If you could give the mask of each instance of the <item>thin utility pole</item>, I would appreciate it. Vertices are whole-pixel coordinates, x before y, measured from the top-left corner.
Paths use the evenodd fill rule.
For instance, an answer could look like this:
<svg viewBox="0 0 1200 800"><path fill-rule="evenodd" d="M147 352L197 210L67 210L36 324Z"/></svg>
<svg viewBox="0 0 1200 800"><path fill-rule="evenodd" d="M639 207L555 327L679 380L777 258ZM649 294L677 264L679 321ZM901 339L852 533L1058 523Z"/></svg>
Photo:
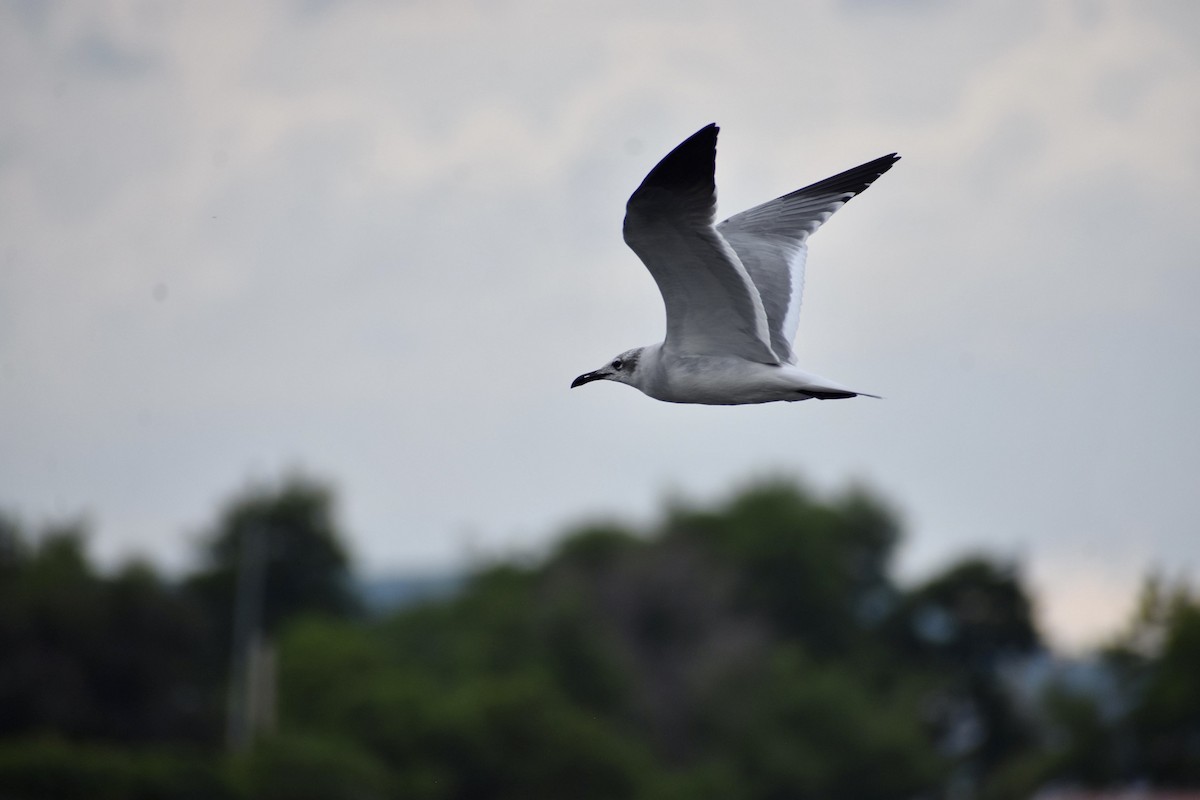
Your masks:
<svg viewBox="0 0 1200 800"><path fill-rule="evenodd" d="M261 647L262 610L265 579L267 531L260 523L251 523L246 529L241 542L233 616L233 627L227 725L227 746L232 753L240 753L248 749L253 735L250 711L255 710L261 712L249 695L257 688L258 678L251 674L252 651Z"/></svg>

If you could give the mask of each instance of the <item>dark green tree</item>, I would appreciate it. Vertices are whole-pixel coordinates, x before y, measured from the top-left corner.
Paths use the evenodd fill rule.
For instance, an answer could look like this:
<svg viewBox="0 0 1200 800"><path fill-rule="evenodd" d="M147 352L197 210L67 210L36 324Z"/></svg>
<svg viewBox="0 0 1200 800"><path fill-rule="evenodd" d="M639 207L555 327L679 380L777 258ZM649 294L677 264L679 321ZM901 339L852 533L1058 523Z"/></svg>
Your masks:
<svg viewBox="0 0 1200 800"><path fill-rule="evenodd" d="M500 564L479 571L456 598L366 624L308 620L289 627L281 643L281 725L284 735L336 735L377 763L389 765L403 796L451 800L561 797L628 798L895 798L933 790L942 776L943 762L922 726L919 686L877 661L862 661L881 616L878 605L895 594L886 565L897 527L880 505L859 491L827 502L781 482L748 490L714 509L676 508L663 525L643 532L605 524L576 531L539 565ZM827 611L850 631L811 618Z"/></svg>
<svg viewBox="0 0 1200 800"><path fill-rule="evenodd" d="M258 570L255 578L247 587L255 596L246 600L256 604L262 632L273 635L285 621L300 614L311 613L345 616L357 614L361 608L352 587L343 535L335 521L334 494L328 486L298 474L285 479L278 487L251 487L228 503L203 541L204 566L187 580L189 588L205 600L213 618L219 622L224 640L228 642L241 569Z"/></svg>
<svg viewBox="0 0 1200 800"><path fill-rule="evenodd" d="M944 750L956 754L966 780L974 784L985 784L991 774L1032 747L1035 739L1031 722L1020 713L999 672L1005 664L1037 652L1043 647L1033 620L1031 602L1015 566L977 556L964 559L904 595L886 628L899 653L917 668L927 671L932 683L927 700L927 715Z"/></svg>
<svg viewBox="0 0 1200 800"><path fill-rule="evenodd" d="M662 531L667 538L694 541L736 575L738 605L763 615L777 634L800 642L815 655L843 655L863 643L894 602L896 590L887 571L900 531L893 514L875 497L858 487L828 501L814 496L794 482L777 480L748 487L724 506L711 510L674 508Z"/></svg>
<svg viewBox="0 0 1200 800"><path fill-rule="evenodd" d="M1015 566L977 556L954 563L944 571L906 594L890 626L899 643L915 657L948 666L972 671L987 670L1009 659L1034 653L1043 646L1033 620L1031 602Z"/></svg>
<svg viewBox="0 0 1200 800"><path fill-rule="evenodd" d="M1200 678L1200 597L1185 582L1170 586L1159 575L1151 575L1144 586L1140 603L1128 630L1107 653L1107 658L1121 680L1127 705L1120 736L1125 752L1130 754L1128 772L1132 777L1170 786L1200 786Z"/></svg>
<svg viewBox="0 0 1200 800"><path fill-rule="evenodd" d="M213 699L215 683L202 667L212 643L211 630L199 606L179 589L161 580L147 565L128 565L111 578L97 573L83 549L87 530L78 522L51 526L36 536L24 533L14 521L0 521L0 736L40 733L137 743L171 740L201 742L210 738L214 729Z"/></svg>
<svg viewBox="0 0 1200 800"><path fill-rule="evenodd" d="M900 528L885 504L861 488L825 497L785 480L752 485L721 503L675 505L660 524L641 529L602 523L571 531L547 557L484 565L453 596L381 617L359 614L330 488L308 478L293 478L235 496L204 536L204 564L178 587L140 564L102 575L87 562L80 525L64 525L35 538L0 517L0 795L26 797L332 797L496 800L535 798L721 800L938 798L966 790L983 799L1029 796L1049 781L1105 782L1143 778L1182 785L1194 782L1200 611L1191 594L1157 592L1129 636L1108 653L1124 713L1073 687L1047 692L1034 732L1006 688L1005 666L1041 648L1020 570L995 559L967 558L913 589L897 586L890 567ZM237 757L145 747L160 740L216 743L224 707L231 627L239 581L257 590L259 630L276 639L279 726ZM246 579L249 562L258 564L257 582Z"/></svg>

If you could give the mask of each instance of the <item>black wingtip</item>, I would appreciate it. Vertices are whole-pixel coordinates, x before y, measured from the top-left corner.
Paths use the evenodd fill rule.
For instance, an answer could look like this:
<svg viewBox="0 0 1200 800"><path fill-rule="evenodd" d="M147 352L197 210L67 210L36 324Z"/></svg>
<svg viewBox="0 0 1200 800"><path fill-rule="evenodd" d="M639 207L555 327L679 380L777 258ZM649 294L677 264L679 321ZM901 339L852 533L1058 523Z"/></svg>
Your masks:
<svg viewBox="0 0 1200 800"><path fill-rule="evenodd" d="M714 121L690 136L666 155L647 175L639 188L650 187L675 188L690 187L700 183L713 183L715 174L716 145L719 132L719 126Z"/></svg>
<svg viewBox="0 0 1200 800"><path fill-rule="evenodd" d="M901 157L896 153L890 153L795 191L788 195L848 194L851 198L862 192L881 176L892 168Z"/></svg>

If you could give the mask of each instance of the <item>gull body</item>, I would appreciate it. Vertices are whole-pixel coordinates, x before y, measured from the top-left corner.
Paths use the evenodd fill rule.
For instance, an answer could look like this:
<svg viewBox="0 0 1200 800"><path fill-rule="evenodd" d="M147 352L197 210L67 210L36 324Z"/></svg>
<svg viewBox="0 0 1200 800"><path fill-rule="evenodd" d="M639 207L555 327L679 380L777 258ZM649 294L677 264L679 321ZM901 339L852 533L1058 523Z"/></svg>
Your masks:
<svg viewBox="0 0 1200 800"><path fill-rule="evenodd" d="M680 144L651 171L628 201L623 236L654 277L666 306L667 334L662 343L626 350L599 369L581 375L572 382L572 388L600 379L629 384L652 398L668 402L731 405L814 399L841 399L867 394L800 369L792 349L802 294L808 237L839 208L890 168L899 157L890 154L761 205L716 224L715 157L718 126L710 124Z"/></svg>

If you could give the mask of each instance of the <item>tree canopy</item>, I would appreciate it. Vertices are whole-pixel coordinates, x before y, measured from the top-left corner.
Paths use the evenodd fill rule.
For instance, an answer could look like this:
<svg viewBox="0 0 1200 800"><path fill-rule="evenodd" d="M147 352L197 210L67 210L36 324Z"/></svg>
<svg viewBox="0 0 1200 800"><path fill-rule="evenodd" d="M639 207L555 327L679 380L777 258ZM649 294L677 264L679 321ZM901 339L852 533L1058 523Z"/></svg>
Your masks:
<svg viewBox="0 0 1200 800"><path fill-rule="evenodd" d="M1024 666L1048 661L1019 563L979 555L963 558L914 586L898 582L892 568L901 528L886 503L862 487L825 497L787 480L752 484L719 503L671 505L655 525L594 524L566 531L543 558L482 564L450 597L367 616L358 601L332 489L310 478L291 478L240 493L221 509L203 538L202 564L181 579L168 581L144 563L102 573L86 557L86 526L74 521L34 531L0 515L0 795L24 798L395 798L441 800L660 798L1020 798L1054 782L1101 786L1146 781L1165 786L1200 786L1200 599L1187 588L1151 580L1131 628L1078 672L1034 683L1014 679ZM278 724L245 753L228 755L222 737L233 608L249 557L261 570L261 629L277 642Z"/></svg>

